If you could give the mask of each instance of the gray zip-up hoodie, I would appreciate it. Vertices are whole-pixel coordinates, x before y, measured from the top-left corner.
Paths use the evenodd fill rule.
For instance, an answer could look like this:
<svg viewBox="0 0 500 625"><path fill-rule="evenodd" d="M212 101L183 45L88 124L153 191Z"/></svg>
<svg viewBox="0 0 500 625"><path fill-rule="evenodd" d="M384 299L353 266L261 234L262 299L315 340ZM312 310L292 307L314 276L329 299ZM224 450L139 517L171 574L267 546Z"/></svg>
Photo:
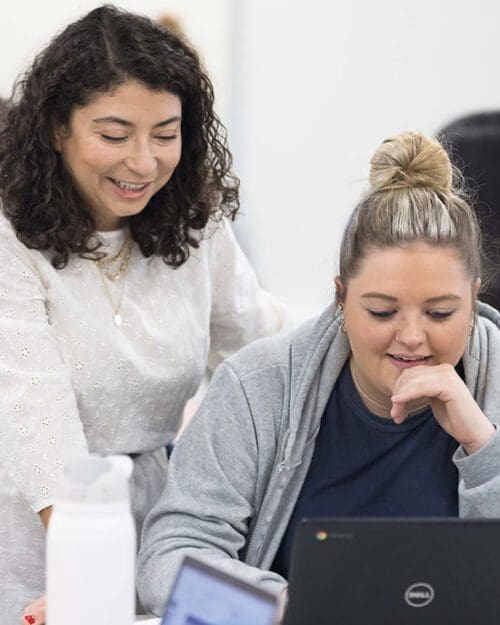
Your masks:
<svg viewBox="0 0 500 625"><path fill-rule="evenodd" d="M293 334L256 341L223 363L216 371L204 402L178 443L169 465L167 484L162 497L146 519L138 562L138 590L143 604L155 614L161 615L178 567L184 556L190 554L222 569L278 592L286 586L286 580L269 570L286 528L310 464L322 415L333 387L350 353L348 339L339 329L339 320L331 306L317 320L308 322ZM500 421L500 314L492 308L481 304L474 333L463 359L466 382L478 405L495 425ZM500 433L497 426L497 433L482 449L469 456L459 447L453 459L459 471L459 510L462 517L500 517Z"/></svg>

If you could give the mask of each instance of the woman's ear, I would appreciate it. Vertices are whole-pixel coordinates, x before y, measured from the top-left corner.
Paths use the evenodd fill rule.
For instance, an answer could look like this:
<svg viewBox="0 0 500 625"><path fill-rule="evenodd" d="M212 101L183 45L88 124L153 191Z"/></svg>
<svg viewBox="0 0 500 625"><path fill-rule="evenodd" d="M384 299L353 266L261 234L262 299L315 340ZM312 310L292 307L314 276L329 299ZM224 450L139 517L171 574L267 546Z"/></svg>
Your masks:
<svg viewBox="0 0 500 625"><path fill-rule="evenodd" d="M52 143L53 147L56 151L60 153L61 151L61 129L60 127L53 129L52 138Z"/></svg>
<svg viewBox="0 0 500 625"><path fill-rule="evenodd" d="M62 146L63 138L67 137L69 133L67 127L61 124L53 124L52 139L52 143L54 150L60 153L62 150Z"/></svg>
<svg viewBox="0 0 500 625"><path fill-rule="evenodd" d="M343 283L340 278L340 276L337 276L334 280L336 296L336 301L337 305L343 305L344 303L345 289Z"/></svg>

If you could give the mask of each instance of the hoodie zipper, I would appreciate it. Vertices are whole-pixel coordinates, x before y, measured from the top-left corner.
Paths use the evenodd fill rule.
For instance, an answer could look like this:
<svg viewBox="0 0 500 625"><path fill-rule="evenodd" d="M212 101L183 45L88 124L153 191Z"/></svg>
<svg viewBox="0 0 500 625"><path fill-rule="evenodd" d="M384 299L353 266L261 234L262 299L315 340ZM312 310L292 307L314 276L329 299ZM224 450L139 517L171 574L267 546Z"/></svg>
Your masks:
<svg viewBox="0 0 500 625"><path fill-rule="evenodd" d="M256 535L257 535L266 515L266 511L274 500L274 493L278 480L281 475L283 470L286 466L284 461L281 461L271 479L269 488L266 495L267 500L265 508L261 508L258 519L254 527L248 543L247 552L251 554ZM261 546L259 546L257 551L250 561L246 563L253 566L257 566L256 558L260 555Z"/></svg>

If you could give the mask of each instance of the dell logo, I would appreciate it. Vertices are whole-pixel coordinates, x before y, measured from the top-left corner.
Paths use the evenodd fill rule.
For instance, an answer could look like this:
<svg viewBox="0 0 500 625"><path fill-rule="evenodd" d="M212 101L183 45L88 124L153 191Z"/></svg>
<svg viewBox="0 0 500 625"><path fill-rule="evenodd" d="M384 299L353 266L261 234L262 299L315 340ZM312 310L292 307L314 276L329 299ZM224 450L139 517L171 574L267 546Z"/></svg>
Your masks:
<svg viewBox="0 0 500 625"><path fill-rule="evenodd" d="M434 590L431 585L423 582L413 584L406 589L404 596L406 603L410 606L416 608L424 607L430 604L434 598L435 594Z"/></svg>

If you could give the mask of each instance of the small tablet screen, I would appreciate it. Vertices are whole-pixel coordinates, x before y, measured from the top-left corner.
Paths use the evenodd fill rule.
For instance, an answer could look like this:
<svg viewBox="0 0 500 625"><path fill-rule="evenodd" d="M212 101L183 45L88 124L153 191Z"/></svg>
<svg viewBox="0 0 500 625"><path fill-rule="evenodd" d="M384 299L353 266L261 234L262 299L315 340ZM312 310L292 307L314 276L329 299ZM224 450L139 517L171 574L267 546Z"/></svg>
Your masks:
<svg viewBox="0 0 500 625"><path fill-rule="evenodd" d="M274 595L230 576L189 557L184 560L180 569L164 614L162 625L273 625L276 621L278 602Z"/></svg>

